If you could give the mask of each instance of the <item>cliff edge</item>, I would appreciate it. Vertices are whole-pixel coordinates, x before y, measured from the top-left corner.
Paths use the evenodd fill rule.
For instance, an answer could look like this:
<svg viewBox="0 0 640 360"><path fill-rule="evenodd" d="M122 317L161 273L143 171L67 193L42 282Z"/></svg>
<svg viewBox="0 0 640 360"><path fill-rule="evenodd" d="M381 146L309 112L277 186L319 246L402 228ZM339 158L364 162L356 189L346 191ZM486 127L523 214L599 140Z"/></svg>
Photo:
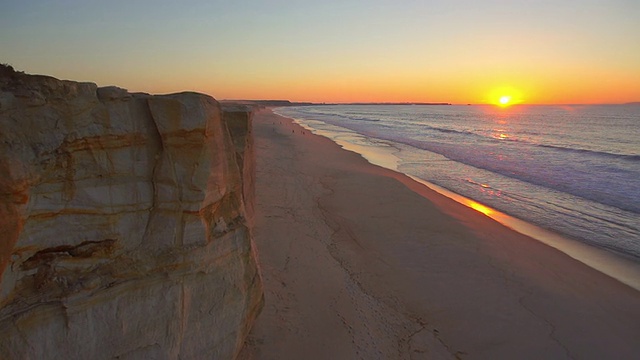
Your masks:
<svg viewBox="0 0 640 360"><path fill-rule="evenodd" d="M252 208L253 156L250 113L226 114L212 97L195 93L164 95L132 94L123 89L17 73L4 69L0 74L0 329L0 358L84 359L178 359L234 359L263 303L263 293L248 218Z"/></svg>

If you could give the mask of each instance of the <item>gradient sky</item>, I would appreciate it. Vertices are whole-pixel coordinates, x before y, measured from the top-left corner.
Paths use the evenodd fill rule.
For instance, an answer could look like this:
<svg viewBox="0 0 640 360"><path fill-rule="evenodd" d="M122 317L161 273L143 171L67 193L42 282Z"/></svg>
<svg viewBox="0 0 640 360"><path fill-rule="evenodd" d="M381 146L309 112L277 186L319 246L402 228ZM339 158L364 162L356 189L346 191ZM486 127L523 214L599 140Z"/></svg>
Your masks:
<svg viewBox="0 0 640 360"><path fill-rule="evenodd" d="M295 101L337 102L364 101L423 101L463 103L494 102L498 96L511 95L516 101L530 103L616 103L640 101L640 0L578 1L485 1L315 0L229 1L71 0L46 1L18 0L0 0L0 61L25 72L51 75L59 78L97 82L100 86L113 84L135 91L159 93L193 90L209 94L218 99L289 99Z"/></svg>

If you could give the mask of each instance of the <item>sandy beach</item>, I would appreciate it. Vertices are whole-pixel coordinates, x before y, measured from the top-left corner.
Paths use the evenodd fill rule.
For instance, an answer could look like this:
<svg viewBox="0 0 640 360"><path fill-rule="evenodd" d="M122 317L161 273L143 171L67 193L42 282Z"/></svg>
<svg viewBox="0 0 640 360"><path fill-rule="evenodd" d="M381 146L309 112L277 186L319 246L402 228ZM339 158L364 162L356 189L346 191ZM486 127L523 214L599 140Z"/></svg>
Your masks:
<svg viewBox="0 0 640 360"><path fill-rule="evenodd" d="M546 245L508 229L480 213L436 193L401 174L372 165L359 155L342 149L330 140L310 133L288 119L275 115L269 109L258 111L254 117L256 160L256 194L254 235L265 288L265 306L250 334L240 359L631 359L640 357L640 293Z"/></svg>

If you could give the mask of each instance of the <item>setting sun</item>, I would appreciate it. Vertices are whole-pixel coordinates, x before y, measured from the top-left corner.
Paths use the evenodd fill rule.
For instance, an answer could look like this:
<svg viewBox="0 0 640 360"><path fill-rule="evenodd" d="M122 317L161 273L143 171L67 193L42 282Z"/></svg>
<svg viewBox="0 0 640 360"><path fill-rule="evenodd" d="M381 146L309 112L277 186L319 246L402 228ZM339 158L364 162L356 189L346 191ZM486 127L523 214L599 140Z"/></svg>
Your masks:
<svg viewBox="0 0 640 360"><path fill-rule="evenodd" d="M493 88L487 95L487 103L499 106L500 107L506 107L517 104L521 104L523 100L522 92L518 89L512 86L506 85Z"/></svg>
<svg viewBox="0 0 640 360"><path fill-rule="evenodd" d="M511 98L510 96L502 96L501 98L500 96L499 102L502 106L506 106L509 105Z"/></svg>

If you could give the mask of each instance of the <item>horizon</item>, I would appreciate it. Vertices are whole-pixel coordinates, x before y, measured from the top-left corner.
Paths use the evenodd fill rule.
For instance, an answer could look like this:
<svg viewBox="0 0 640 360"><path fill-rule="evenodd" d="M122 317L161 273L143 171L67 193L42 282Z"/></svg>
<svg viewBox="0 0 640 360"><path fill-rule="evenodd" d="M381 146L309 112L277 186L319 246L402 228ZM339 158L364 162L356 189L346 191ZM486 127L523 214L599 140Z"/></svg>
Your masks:
<svg viewBox="0 0 640 360"><path fill-rule="evenodd" d="M194 0L184 3L145 0L134 3L119 1L103 3L66 0L55 4L43 1L6 3L0 16L0 47L4 51L0 61L24 72L50 75L57 78L94 82L100 86L117 85L133 92L164 93L195 91L210 95L217 99L287 99L294 102L337 103L429 102L433 103L514 105L518 104L555 105L622 104L640 102L640 9L640 4L627 1L565 1L533 4L522 1L509 2L494 0L480 4L469 1L436 1L426 4L411 2L401 5L387 0L313 2L309 0L292 3L261 0L246 5L233 2Z"/></svg>
<svg viewBox="0 0 640 360"><path fill-rule="evenodd" d="M429 106L489 106L507 108L521 106L596 106L619 105L640 105L640 101L634 101L619 103L516 103L503 106L499 104L487 102L483 103L463 103L418 101L420 102L405 101L389 102L381 101L361 102L357 101L351 102L328 102L298 101L294 101L287 99L272 99L268 98L260 99L247 99L239 98L237 99L214 99L220 102L288 102L292 104L302 104L311 106L318 105L381 105L385 106L402 105ZM27 75L40 76L52 76L47 74L32 74L15 68L12 64L0 63L0 65L12 67L14 71ZM148 93L153 95L167 95L175 93ZM119 86L115 84L102 85L96 84L100 87ZM176 92L195 92L189 89ZM79 81L72 79L58 79L65 81ZM124 89L130 92L136 92L129 89ZM87 80L83 82L95 83Z"/></svg>
<svg viewBox="0 0 640 360"><path fill-rule="evenodd" d="M293 104L326 105L405 105L428 106L499 106L494 103L472 103L434 102L425 101L415 102L408 101L390 102L322 102L300 101L293 101L286 99L217 99L215 100L229 102L240 102L244 101L251 102L271 101L275 102L282 101L288 101ZM630 102L616 103L519 103L510 105L507 107L522 106L591 106L614 105L640 105L640 101L628 101Z"/></svg>

